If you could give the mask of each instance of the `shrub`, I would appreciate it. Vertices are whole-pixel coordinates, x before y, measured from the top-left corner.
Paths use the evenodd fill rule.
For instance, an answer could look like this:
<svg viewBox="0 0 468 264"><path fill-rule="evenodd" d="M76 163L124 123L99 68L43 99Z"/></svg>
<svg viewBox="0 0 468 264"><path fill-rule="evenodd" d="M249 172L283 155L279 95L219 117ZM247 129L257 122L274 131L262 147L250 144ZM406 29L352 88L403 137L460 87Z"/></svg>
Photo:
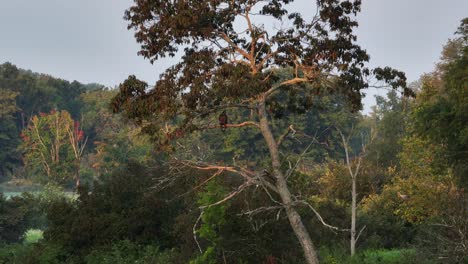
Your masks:
<svg viewBox="0 0 468 264"><path fill-rule="evenodd" d="M85 263L90 264L124 264L128 263L137 264L144 264L148 263L161 264L171 264L175 255L175 251L169 250L161 251L158 247L149 245L145 246L139 245L128 240L124 240L114 243L109 249L93 250L89 255L85 257Z"/></svg>
<svg viewBox="0 0 468 264"><path fill-rule="evenodd" d="M95 183L94 188L91 193L87 188L82 188L76 201L72 202L63 199L52 203L48 211L49 228L44 233L44 240L63 245L65 251L74 256L84 256L96 248L106 247L115 241L128 240L140 244L156 244L164 248L170 246L170 228L163 227L163 222L169 223L173 212L163 210L164 203L151 188L153 173L136 164L130 164L128 167L108 177L101 183Z"/></svg>
<svg viewBox="0 0 468 264"><path fill-rule="evenodd" d="M364 251L359 253L352 257L349 255L349 251L344 248L340 247L334 248L323 248L320 250L320 254L323 264L377 264L375 263L384 264L398 264L402 263L409 264L413 264L421 263L421 258L417 258L416 251L413 249L394 249L390 250L380 249L373 249Z"/></svg>
<svg viewBox="0 0 468 264"><path fill-rule="evenodd" d="M33 210L35 202L33 196L25 193L21 196L17 196L6 199L1 192L0 195L0 242L9 243L13 243L21 241L23 237L22 237L28 227L28 221L31 217Z"/></svg>

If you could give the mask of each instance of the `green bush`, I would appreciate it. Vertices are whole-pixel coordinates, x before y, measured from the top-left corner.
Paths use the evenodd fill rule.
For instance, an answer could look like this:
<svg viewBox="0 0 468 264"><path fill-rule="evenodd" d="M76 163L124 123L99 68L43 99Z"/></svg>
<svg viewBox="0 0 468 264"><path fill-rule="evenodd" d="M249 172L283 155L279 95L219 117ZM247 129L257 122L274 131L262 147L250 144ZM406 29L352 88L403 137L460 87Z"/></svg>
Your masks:
<svg viewBox="0 0 468 264"><path fill-rule="evenodd" d="M32 195L25 193L21 196L17 196L6 199L1 192L0 195L0 242L7 243L13 243L21 241L25 232L28 228L28 222L34 213L33 212L35 201Z"/></svg>
<svg viewBox="0 0 468 264"><path fill-rule="evenodd" d="M417 258L416 251L413 249L396 249L388 250L384 249L380 250L377 249L373 250L368 250L360 252L353 257L349 256L349 251L341 247L335 248L322 248L320 251L321 263L324 264L393 264L400 264L404 263L407 264L428 263L426 262L421 262L421 258Z"/></svg>
<svg viewBox="0 0 468 264"><path fill-rule="evenodd" d="M162 251L157 247L149 245L145 246L138 245L127 240L125 240L114 243L110 249L98 250L93 250L89 255L85 257L85 263L90 264L139 264L153 263L156 264L170 264L174 262L175 251L169 250Z"/></svg>
<svg viewBox="0 0 468 264"><path fill-rule="evenodd" d="M86 255L95 249L105 247L115 241L128 240L140 244L156 244L164 248L171 247L170 232L170 226L165 226L172 222L174 212L165 210L165 204L151 188L153 184L152 179L154 172L150 172L137 164L130 164L128 167L108 177L101 183L95 183L94 188L91 192L85 188L80 189L79 196L76 201L72 202L63 199L53 202L48 210L48 228L44 233L44 240L62 245L66 253L77 257Z"/></svg>
<svg viewBox="0 0 468 264"><path fill-rule="evenodd" d="M13 243L15 244L10 244L0 247L0 264L59 264L64 263L67 258L61 246L56 244L48 243Z"/></svg>
<svg viewBox="0 0 468 264"><path fill-rule="evenodd" d="M400 250L397 249L393 250L368 250L357 256L363 261L360 263L370 263L368 264L375 263L395 264L406 263L404 259L411 254L414 254L414 250L406 249Z"/></svg>
<svg viewBox="0 0 468 264"><path fill-rule="evenodd" d="M17 243L13 243L15 244L11 244L0 246L0 264L23 264L27 263L26 258L31 254L33 247L31 244L25 245Z"/></svg>

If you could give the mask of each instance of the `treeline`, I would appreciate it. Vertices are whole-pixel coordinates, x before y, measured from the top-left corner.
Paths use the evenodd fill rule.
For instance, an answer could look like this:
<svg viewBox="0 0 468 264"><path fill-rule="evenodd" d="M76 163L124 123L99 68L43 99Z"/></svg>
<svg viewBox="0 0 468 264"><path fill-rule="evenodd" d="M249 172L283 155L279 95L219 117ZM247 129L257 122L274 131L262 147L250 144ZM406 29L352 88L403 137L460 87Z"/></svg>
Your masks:
<svg viewBox="0 0 468 264"><path fill-rule="evenodd" d="M30 71L19 69L14 65L8 62L0 65L0 103L2 111L0 113L0 181L11 179L22 164L21 159L21 153L19 146L22 140L20 135L25 128L27 128L32 117L41 113L47 113L55 109L66 110L74 119L79 120L81 117L83 109L85 103L82 96L87 92L101 90L105 87L97 84L89 84L85 85L76 81L70 82L47 75L43 74L34 73Z"/></svg>
<svg viewBox="0 0 468 264"><path fill-rule="evenodd" d="M99 175L110 167L119 165L128 158L129 151L134 151L127 147L131 140L144 142L144 139L136 139L136 133L130 136L131 126L124 124L119 116L112 114L109 104L110 99L115 95L115 91L98 84L82 84L76 81L70 82L46 75L20 69L9 63L0 64L0 103L2 107L0 131L0 182L12 180L21 184L25 182L38 182L42 184L53 183L69 188L73 188L77 174L88 184L92 184L94 174ZM145 146L143 150L134 150L142 152L148 151L149 147ZM106 164L101 163L105 158Z"/></svg>
<svg viewBox="0 0 468 264"><path fill-rule="evenodd" d="M267 148L255 129L250 127L219 129L216 120L207 120L210 125L202 131L172 131L170 122L158 130L142 121L130 122L121 114L113 114L109 104L118 93L98 85L83 85L21 70L8 63L0 66L1 110L1 164L3 178L23 178L49 185L42 196L25 195L8 199L0 196L0 239L5 245L0 251L0 262L13 263L304 263L302 251L276 194L268 191L265 186L273 182ZM448 42L434 72L425 75L412 87L416 98L401 97L394 90L385 97L377 97L377 104L368 116L351 110L346 99L334 93L322 91L306 102L300 94L295 97L279 93L268 105L273 131L281 143L280 154L291 192L305 205L297 208L318 250L321 263L467 263L468 199L465 193L468 171L468 97L467 90L468 50L465 30L458 37ZM227 168L261 171L264 182L241 189L244 179ZM348 258L353 206L353 180L355 184L356 256ZM18 244L28 228L44 228L44 238L35 244ZM228 112L230 124L238 124L251 114L249 109ZM77 199L62 196L54 185L78 190ZM202 168L211 163L222 164L214 170ZM302 112L300 108L305 102L309 107ZM75 148L82 150L77 157ZM55 155L49 154L58 147Z"/></svg>

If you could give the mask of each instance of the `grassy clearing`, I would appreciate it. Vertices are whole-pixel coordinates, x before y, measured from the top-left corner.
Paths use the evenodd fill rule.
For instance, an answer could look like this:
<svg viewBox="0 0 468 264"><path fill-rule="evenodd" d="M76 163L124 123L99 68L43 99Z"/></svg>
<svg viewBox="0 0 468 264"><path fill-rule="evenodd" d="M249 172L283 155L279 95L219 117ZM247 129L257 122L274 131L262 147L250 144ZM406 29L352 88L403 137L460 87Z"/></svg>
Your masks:
<svg viewBox="0 0 468 264"><path fill-rule="evenodd" d="M43 238L43 231L38 229L29 229L24 235L24 243L26 244L30 244L38 242L39 240Z"/></svg>

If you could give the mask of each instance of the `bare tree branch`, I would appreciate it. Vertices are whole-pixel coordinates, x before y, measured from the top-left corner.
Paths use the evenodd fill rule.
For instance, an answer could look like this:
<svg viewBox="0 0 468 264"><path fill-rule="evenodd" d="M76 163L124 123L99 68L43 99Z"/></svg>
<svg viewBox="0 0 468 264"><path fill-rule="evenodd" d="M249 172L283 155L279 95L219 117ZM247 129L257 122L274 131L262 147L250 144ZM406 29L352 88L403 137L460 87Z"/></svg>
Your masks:
<svg viewBox="0 0 468 264"><path fill-rule="evenodd" d="M198 207L201 209L206 209L214 206L219 205L223 203L228 201L243 191L247 187L252 185L254 183L247 181L241 185L234 191L225 196L224 198L216 202L209 205Z"/></svg>
<svg viewBox="0 0 468 264"><path fill-rule="evenodd" d="M195 223L193 227L193 233L194 239L201 254L202 252L203 254L202 249L198 241L197 236L196 228L198 224L201 219L204 212L204 210L201 210L200 214Z"/></svg>
<svg viewBox="0 0 468 264"><path fill-rule="evenodd" d="M285 209L284 208L283 206L266 206L264 207L260 207L252 210L246 211L238 214L236 215L241 216L246 215L250 217L261 213L273 210L281 209Z"/></svg>
<svg viewBox="0 0 468 264"><path fill-rule="evenodd" d="M254 126L258 128L259 128L259 126L256 122L250 121L246 121L238 124L226 124L225 126L228 128L236 128L250 126ZM199 129L214 129L221 128L221 126L219 125L210 125L208 126L202 127Z"/></svg>
<svg viewBox="0 0 468 264"><path fill-rule="evenodd" d="M277 145L278 147L281 146L282 143L288 135L292 132L292 134L295 134L296 132L294 128L293 129L293 125L290 125L284 133L279 137L277 141Z"/></svg>
<svg viewBox="0 0 468 264"><path fill-rule="evenodd" d="M326 223L323 218L313 206L308 202L304 200L297 200L293 203L296 204L301 204L305 205L310 208L317 217L322 224L323 225L326 227L331 229L332 230L340 231L345 232L349 232L349 229L341 229L339 228Z"/></svg>
<svg viewBox="0 0 468 264"><path fill-rule="evenodd" d="M358 233L357 237L356 238L356 244L358 242L359 238L360 237L362 233L365 229L367 227L365 224Z"/></svg>
<svg viewBox="0 0 468 264"><path fill-rule="evenodd" d="M310 81L306 78L302 78L297 77L287 80L275 85L268 90L263 94L263 101L282 87L284 86L307 82Z"/></svg>
<svg viewBox="0 0 468 264"><path fill-rule="evenodd" d="M184 160L186 161L177 161L184 165L195 169L208 171L206 170L217 170L217 171L221 170L230 172L239 175L245 179L245 181L249 182L253 184L265 186L270 190L276 193L278 192L277 188L272 184L267 181L257 180L258 179L262 179L259 174L246 168L239 166L222 166L218 165L204 164L200 162L194 163L196 162Z"/></svg>

